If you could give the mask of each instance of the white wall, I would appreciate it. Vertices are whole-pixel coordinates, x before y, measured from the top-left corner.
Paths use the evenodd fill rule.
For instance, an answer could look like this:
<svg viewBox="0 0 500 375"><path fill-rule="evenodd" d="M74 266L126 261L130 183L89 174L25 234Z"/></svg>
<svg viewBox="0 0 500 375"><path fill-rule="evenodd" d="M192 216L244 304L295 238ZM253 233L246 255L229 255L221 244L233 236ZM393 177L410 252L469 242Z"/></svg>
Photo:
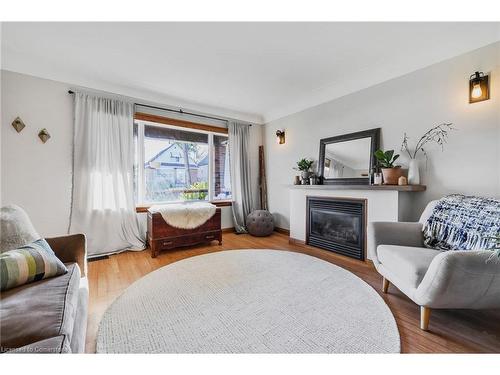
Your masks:
<svg viewBox="0 0 500 375"><path fill-rule="evenodd" d="M72 164L73 113L72 96L66 92L72 85L2 70L1 75L1 191L1 205L16 204L22 206L29 214L35 226L42 236L53 236L67 233L69 220L71 198ZM258 201L257 189L258 177L258 145L262 143L262 125L255 125L251 127L252 157L252 175L256 193L254 199ZM222 207L222 228L233 227L230 207ZM10 124L18 116L26 123L26 127L21 133L17 133ZM47 128L52 138L44 145L37 136L41 128Z"/></svg>
<svg viewBox="0 0 500 375"><path fill-rule="evenodd" d="M27 210L35 226L41 235L49 236L67 233L70 211L72 172L72 139L73 135L72 124L73 113L71 96L67 94L70 85L19 74L2 71L2 106L1 143L2 205L13 203L19 205ZM27 125L20 134L16 132L11 123L18 115ZM47 128L52 138L44 145L37 135L41 128Z"/></svg>
<svg viewBox="0 0 500 375"><path fill-rule="evenodd" d="M433 125L444 122L452 122L458 130L452 133L444 151L433 145L428 148L429 160L427 170L424 159L420 161L423 183L427 185L427 192L415 193L411 217L416 220L427 202L450 193L476 194L486 196L500 196L500 42L429 67L266 124L265 129L266 163L269 206L277 221L277 226L289 229L289 196L287 186L293 182L295 162L303 157L319 158L319 139L377 127L381 127L381 144L383 148L399 150L404 131L414 141ZM480 103L468 104L468 77L477 70L491 73L491 99ZM275 130L286 128L286 145L275 144ZM408 164L402 153L402 164Z"/></svg>

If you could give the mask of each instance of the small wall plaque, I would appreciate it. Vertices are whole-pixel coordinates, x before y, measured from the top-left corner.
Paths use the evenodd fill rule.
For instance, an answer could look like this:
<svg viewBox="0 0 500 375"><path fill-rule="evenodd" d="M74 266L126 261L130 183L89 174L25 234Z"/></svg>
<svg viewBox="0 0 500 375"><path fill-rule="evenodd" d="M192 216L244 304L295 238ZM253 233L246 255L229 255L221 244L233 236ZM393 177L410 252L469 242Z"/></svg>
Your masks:
<svg viewBox="0 0 500 375"><path fill-rule="evenodd" d="M47 129L43 128L45 129L40 130L40 132L38 134L39 137L43 143L46 143L51 137L47 130Z"/></svg>
<svg viewBox="0 0 500 375"><path fill-rule="evenodd" d="M26 125L24 123L20 118L21 117L16 117L14 121L13 120L12 125L17 132L19 133L23 130Z"/></svg>

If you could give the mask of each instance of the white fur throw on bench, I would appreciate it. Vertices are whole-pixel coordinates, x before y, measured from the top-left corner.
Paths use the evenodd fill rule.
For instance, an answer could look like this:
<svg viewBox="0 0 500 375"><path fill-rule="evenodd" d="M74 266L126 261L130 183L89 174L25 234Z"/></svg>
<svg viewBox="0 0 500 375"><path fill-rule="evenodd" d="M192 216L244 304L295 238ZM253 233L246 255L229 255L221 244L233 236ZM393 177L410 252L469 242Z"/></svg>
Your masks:
<svg viewBox="0 0 500 375"><path fill-rule="evenodd" d="M161 205L155 205L149 208L149 212L153 213L157 212L161 214L166 223L174 227L184 229L191 229L196 228L202 225L212 217L216 212L216 206L207 202L187 202L185 203L176 203Z"/></svg>

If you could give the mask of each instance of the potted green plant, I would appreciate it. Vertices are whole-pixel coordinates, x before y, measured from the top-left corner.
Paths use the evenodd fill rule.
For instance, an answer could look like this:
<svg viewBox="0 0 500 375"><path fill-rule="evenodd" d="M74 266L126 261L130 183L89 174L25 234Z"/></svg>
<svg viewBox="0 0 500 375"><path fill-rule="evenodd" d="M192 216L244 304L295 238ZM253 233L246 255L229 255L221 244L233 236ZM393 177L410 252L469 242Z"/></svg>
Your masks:
<svg viewBox="0 0 500 375"><path fill-rule="evenodd" d="M394 165L394 162L399 158L400 154L394 154L394 150L389 150L384 152L383 150L379 149L374 154L378 164L380 166L383 176L384 184L389 185L397 185L399 177L403 175L403 171L400 165Z"/></svg>
<svg viewBox="0 0 500 375"><path fill-rule="evenodd" d="M297 163L297 167L294 167L294 169L300 171L302 180L307 180L310 176L310 170L314 162L315 161L305 158L301 158Z"/></svg>

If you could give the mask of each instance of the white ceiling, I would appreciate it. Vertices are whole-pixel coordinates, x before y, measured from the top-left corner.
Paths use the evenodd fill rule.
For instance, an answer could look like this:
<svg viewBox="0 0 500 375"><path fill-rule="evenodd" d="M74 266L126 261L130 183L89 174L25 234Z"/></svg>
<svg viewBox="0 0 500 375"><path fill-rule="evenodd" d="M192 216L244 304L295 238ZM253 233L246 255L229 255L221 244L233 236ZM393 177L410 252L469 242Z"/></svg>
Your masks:
<svg viewBox="0 0 500 375"><path fill-rule="evenodd" d="M2 68L9 70L160 102L255 122L266 122L359 90L491 43L500 40L500 23L111 23L2 23Z"/></svg>

